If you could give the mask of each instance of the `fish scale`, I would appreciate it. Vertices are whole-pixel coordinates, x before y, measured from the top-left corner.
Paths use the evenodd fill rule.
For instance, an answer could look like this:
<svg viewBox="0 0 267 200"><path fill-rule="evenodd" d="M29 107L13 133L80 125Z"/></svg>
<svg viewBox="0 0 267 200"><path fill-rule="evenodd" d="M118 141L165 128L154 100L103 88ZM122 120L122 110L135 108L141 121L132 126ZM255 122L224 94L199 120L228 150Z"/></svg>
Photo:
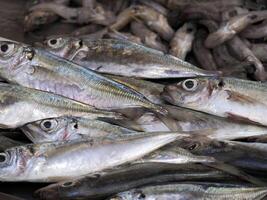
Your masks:
<svg viewBox="0 0 267 200"><path fill-rule="evenodd" d="M14 43L5 41L1 41L1 45L6 45L11 49L8 55L0 55L0 62L3 67L0 71L0 76L8 81L26 86L51 92L62 95L93 106L100 109L112 109L130 107L143 107L156 112L165 113L167 111L146 99L143 95L133 89L115 81L107 78L81 66L52 54L40 48L35 48L19 43ZM13 61L18 61L16 65L20 65L18 69L14 66L10 66L9 62ZM68 88L71 86L76 88L77 89ZM50 83L55 82L56 86Z"/></svg>

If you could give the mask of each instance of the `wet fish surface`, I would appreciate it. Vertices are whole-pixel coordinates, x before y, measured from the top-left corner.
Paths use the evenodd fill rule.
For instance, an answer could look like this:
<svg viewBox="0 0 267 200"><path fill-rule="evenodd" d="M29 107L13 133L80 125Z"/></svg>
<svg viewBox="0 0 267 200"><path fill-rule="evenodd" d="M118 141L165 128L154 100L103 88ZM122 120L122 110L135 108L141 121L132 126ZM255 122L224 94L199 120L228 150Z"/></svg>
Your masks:
<svg viewBox="0 0 267 200"><path fill-rule="evenodd" d="M13 85L5 83L0 83L0 98L1 100L0 105L1 109L0 114L0 126L3 128L14 128L19 127L27 123L43 119L68 115L89 117L87 118L95 119L99 117L121 117L116 113L98 110L91 106L51 93L28 88L17 85Z"/></svg>
<svg viewBox="0 0 267 200"><path fill-rule="evenodd" d="M206 71L196 67L189 63L170 55L167 55L159 51L126 41L106 39L98 40L82 40L82 45L80 46L73 47L73 43L77 43L77 39L69 38L55 38L47 41L44 44L48 51L74 61L74 62L98 72L129 77L135 77L152 79L159 78L176 78L185 77L208 76L214 76L218 75L218 72L214 72ZM56 44L52 45L50 43L53 39Z"/></svg>
<svg viewBox="0 0 267 200"><path fill-rule="evenodd" d="M244 80L224 77L225 78L209 78L187 79L179 83L167 86L163 95L167 101L173 104L192 109L235 120L243 121L266 126L267 124L266 118L267 110L266 104L267 100L265 93L267 92L267 88L265 83Z"/></svg>
<svg viewBox="0 0 267 200"><path fill-rule="evenodd" d="M55 182L65 180L84 175L120 165L137 159L173 141L178 138L183 136L175 134L168 134L163 133L159 134L148 135L141 137L135 137L119 140L104 139L94 140L77 140L66 142L33 144L11 148L0 154L1 159L0 166L0 180L13 182L16 181L41 182Z"/></svg>
<svg viewBox="0 0 267 200"><path fill-rule="evenodd" d="M166 185L150 186L139 188L117 194L109 200L136 200L141 199L148 200L155 200L178 199L190 200L195 199L199 200L210 199L214 199L221 200L225 199L234 200L238 199L249 200L258 200L262 199L266 196L267 192L265 187L246 187L242 186L236 187L230 185L227 188L227 184L218 184L212 185L206 184L202 185L201 183L186 184L180 183L182 184L172 184Z"/></svg>
<svg viewBox="0 0 267 200"><path fill-rule="evenodd" d="M155 105L146 99L143 95L128 87L98 74L90 70L52 54L40 48L36 48L20 43L15 43L4 41L0 41L0 47L4 49L0 53L0 61L1 65L0 76L10 82L33 88L40 90L52 92L96 107L102 109L111 109L129 107L144 107L164 113L160 106Z"/></svg>

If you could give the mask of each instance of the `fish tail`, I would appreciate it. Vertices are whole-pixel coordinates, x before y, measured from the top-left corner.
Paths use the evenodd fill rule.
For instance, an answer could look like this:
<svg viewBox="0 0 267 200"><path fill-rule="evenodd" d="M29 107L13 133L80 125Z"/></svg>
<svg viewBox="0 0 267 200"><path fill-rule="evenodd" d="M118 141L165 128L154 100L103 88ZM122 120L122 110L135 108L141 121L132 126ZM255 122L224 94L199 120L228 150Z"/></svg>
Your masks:
<svg viewBox="0 0 267 200"><path fill-rule="evenodd" d="M226 172L230 174L238 177L243 180L247 181L255 185L260 186L266 186L267 184L264 182L250 175L235 167L222 162L216 161L217 162L207 163L201 163L203 164L210 167L221 170L222 171Z"/></svg>

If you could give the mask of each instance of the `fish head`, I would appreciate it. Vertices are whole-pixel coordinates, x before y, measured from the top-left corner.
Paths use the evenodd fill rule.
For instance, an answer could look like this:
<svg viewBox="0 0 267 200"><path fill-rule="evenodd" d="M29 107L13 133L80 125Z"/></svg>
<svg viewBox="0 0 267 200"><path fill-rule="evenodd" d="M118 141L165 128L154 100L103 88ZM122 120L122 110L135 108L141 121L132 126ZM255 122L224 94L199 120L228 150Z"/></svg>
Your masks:
<svg viewBox="0 0 267 200"><path fill-rule="evenodd" d="M72 60L79 54L79 56L85 52L89 51L88 50L87 46L83 44L83 42L81 39L69 37L50 37L42 43L42 47L46 48L49 51L54 54L67 59Z"/></svg>
<svg viewBox="0 0 267 200"><path fill-rule="evenodd" d="M164 90L161 95L167 101L172 104L184 107L194 108L199 106L200 105L205 105L207 102L212 96L215 90L220 86L220 82L207 78L195 78L193 79L186 79L182 81L175 84L169 85L164 88Z"/></svg>
<svg viewBox="0 0 267 200"><path fill-rule="evenodd" d="M30 159L31 155L31 152L25 147L21 147L23 146L19 147L16 147L8 149L0 154L0 180L12 180L12 178L15 178L24 172L29 159Z"/></svg>
<svg viewBox="0 0 267 200"><path fill-rule="evenodd" d="M90 193L90 185L89 188L85 186L84 182L88 183L92 183L92 185L94 185L93 183L99 181L97 180L101 177L101 173L93 173L95 174L86 175L86 177L63 181L49 185L45 187L39 189L34 192L34 196L42 200L48 200L61 199L65 197L66 196L70 198L74 195L75 196L77 197L77 191L78 191L82 188L86 187L88 194ZM62 198L61 194L65 195ZM94 189L92 192L95 193Z"/></svg>
<svg viewBox="0 0 267 200"><path fill-rule="evenodd" d="M112 200L130 200L135 199L142 200L146 199L146 195L140 190L135 189L137 190L132 190L119 193L109 199Z"/></svg>
<svg viewBox="0 0 267 200"><path fill-rule="evenodd" d="M22 71L27 70L27 72L30 67L30 62L34 55L34 50L29 46L25 44L11 41L0 41L0 75L5 79L10 79L14 76Z"/></svg>
<svg viewBox="0 0 267 200"><path fill-rule="evenodd" d="M64 141L73 139L77 139L79 138L79 134L77 132L77 120L74 118L62 117L58 117L60 118L52 118L40 120L26 125L21 128L22 130L32 142L36 143L54 141Z"/></svg>
<svg viewBox="0 0 267 200"><path fill-rule="evenodd" d="M227 152L228 151L233 150L226 145L228 144L222 141L211 139L207 137L203 136L196 136L195 134L195 136L184 138L179 141L177 141L176 145L193 153L204 155L208 155L212 156L213 155L221 152L227 149L225 148L228 148Z"/></svg>

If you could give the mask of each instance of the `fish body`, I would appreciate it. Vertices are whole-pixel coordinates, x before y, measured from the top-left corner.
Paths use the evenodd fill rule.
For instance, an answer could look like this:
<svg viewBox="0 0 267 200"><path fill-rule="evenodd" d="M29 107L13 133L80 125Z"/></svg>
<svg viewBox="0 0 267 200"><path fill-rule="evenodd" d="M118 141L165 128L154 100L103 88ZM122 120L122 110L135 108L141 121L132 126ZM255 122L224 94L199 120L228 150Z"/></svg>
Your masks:
<svg viewBox="0 0 267 200"><path fill-rule="evenodd" d="M176 84L170 85L166 87L163 96L171 103L180 106L196 110L219 116L236 120L248 122L261 125L267 125L267 121L266 117L267 111L267 98L265 94L267 90L266 84L264 83L224 77L225 78L210 78L188 79L185 80Z"/></svg>
<svg viewBox="0 0 267 200"><path fill-rule="evenodd" d="M123 40L101 39L103 40L82 40L82 46L78 47L75 54L63 54L64 50L69 48L73 42L78 41L71 38L54 38L58 41L56 45L50 45L49 41L44 42L44 47L53 54L60 55L77 63L85 67L101 73L104 73L129 77L146 78L150 79L161 78L178 78L185 77L208 76L214 76L218 75L218 72L212 72L203 70L173 56L165 54L159 51Z"/></svg>
<svg viewBox="0 0 267 200"><path fill-rule="evenodd" d="M69 179L120 165L138 159L147 154L173 141L178 138L177 134L163 134L139 137L135 137L119 140L109 140L105 139L95 140L77 140L68 142L50 143L46 143L22 146L9 149L0 154L1 159L0 166L0 180L5 181L53 182Z"/></svg>
<svg viewBox="0 0 267 200"><path fill-rule="evenodd" d="M266 145L247 144L243 142L225 141L221 141L207 138L203 137L196 136L194 137L180 140L175 142L178 147L188 150L192 153L196 155L209 156L213 157L218 160L237 167L248 170L253 171L261 172L265 172L267 168L266 149Z"/></svg>
<svg viewBox="0 0 267 200"><path fill-rule="evenodd" d="M169 200L173 199L180 200L190 200L194 199L199 200L205 200L209 199L224 200L224 199L235 200L239 199L246 200L258 200L262 199L266 196L267 192L265 187L255 187L235 186L231 185L227 187L227 184L210 185L208 184L195 183L190 184L190 183L185 184L182 183L178 184L170 184L154 186L149 186L143 187L120 193L109 199L116 200L137 200L141 199L146 200Z"/></svg>
<svg viewBox="0 0 267 200"><path fill-rule="evenodd" d="M93 106L97 108L110 110L110 109L130 107L149 107L163 113L163 110L159 111L161 108L147 100L144 96L132 89L98 74L92 71L48 52L41 48L35 48L22 44L14 43L5 41L1 41L0 47L3 47L5 51L0 52L0 63L1 65L0 76L10 82L33 88L40 90L52 92Z"/></svg>
<svg viewBox="0 0 267 200"><path fill-rule="evenodd" d="M171 116L174 120L173 122L177 128L177 130L194 133L197 135L203 135L208 137L212 139L225 140L233 140L247 137L256 136L262 136L266 135L267 128L260 126L250 124L234 122L230 119L222 118L224 117L219 117L201 112L176 106L164 106L168 111L170 118ZM172 101L169 102L172 103Z"/></svg>
<svg viewBox="0 0 267 200"><path fill-rule="evenodd" d="M0 83L0 124L1 128L14 128L19 127L27 123L43 119L56 117L68 115L89 117L87 118L95 119L99 117L121 117L116 113L98 110L91 106L52 93L46 92L24 87L18 85L14 85L5 83Z"/></svg>
<svg viewBox="0 0 267 200"><path fill-rule="evenodd" d="M122 137L125 135L133 133L134 131L118 126L110 124L109 123L97 120L91 120L86 118L70 117L61 117L57 118L46 119L27 124L20 128L33 143L37 143L57 141L65 141L70 140L91 138L110 137Z"/></svg>
<svg viewBox="0 0 267 200"><path fill-rule="evenodd" d="M196 25L192 23L185 23L184 25L177 30L172 39L170 43L171 48L170 50L170 54L176 57L182 59L180 60L185 60L187 53L191 51L194 38L194 35L196 31Z"/></svg>
<svg viewBox="0 0 267 200"><path fill-rule="evenodd" d="M78 199L82 200L93 199L102 199L110 196L136 187L140 187L144 185L159 183L164 183L172 181L183 181L212 180L223 177L227 180L234 177L229 176L219 171L211 169L201 165L189 164L174 165L158 163L140 163L138 164L132 164L129 166L125 166L107 171L91 174L83 177L57 183L48 186L40 189L35 192L36 196L43 200L66 199Z"/></svg>

